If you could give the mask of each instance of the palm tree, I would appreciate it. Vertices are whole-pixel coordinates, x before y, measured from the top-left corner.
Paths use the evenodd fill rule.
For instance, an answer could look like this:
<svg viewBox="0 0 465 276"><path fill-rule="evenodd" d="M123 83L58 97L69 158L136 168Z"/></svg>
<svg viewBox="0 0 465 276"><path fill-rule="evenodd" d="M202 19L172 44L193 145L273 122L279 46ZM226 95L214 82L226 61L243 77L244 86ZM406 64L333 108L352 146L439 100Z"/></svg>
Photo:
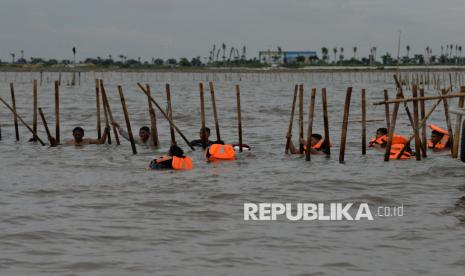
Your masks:
<svg viewBox="0 0 465 276"><path fill-rule="evenodd" d="M462 63L462 46L458 46L459 56L460 63Z"/></svg>
<svg viewBox="0 0 465 276"><path fill-rule="evenodd" d="M225 54L226 48L226 46L224 42L222 45L223 53L223 57L222 55L223 63L225 61L226 57L226 52Z"/></svg>
<svg viewBox="0 0 465 276"><path fill-rule="evenodd" d="M357 47L355 45L353 48L354 57L353 55L354 61L356 58Z"/></svg>
<svg viewBox="0 0 465 276"><path fill-rule="evenodd" d="M409 58L410 45L406 45L407 54L407 58Z"/></svg>
<svg viewBox="0 0 465 276"><path fill-rule="evenodd" d="M336 59L338 50L335 46L335 48L333 48L334 58L334 63L336 63Z"/></svg>
<svg viewBox="0 0 465 276"><path fill-rule="evenodd" d="M450 44L450 55L452 58L453 48L453 44Z"/></svg>
<svg viewBox="0 0 465 276"><path fill-rule="evenodd" d="M425 57L426 55L426 59L429 64L430 61L430 57L429 59L430 53L430 48L428 45L425 50L426 54Z"/></svg>
<svg viewBox="0 0 465 276"><path fill-rule="evenodd" d="M443 56L444 52L444 47L445 46L441 45L441 56Z"/></svg>
<svg viewBox="0 0 465 276"><path fill-rule="evenodd" d="M75 66L76 62L76 47L74 47L72 48L73 54L73 66Z"/></svg>
<svg viewBox="0 0 465 276"><path fill-rule="evenodd" d="M12 59L12 64L16 63L15 62L15 53L11 53Z"/></svg>
<svg viewBox="0 0 465 276"><path fill-rule="evenodd" d="M323 47L321 48L322 54L322 59L325 63L327 61L328 57L328 55L329 51L327 47Z"/></svg>
<svg viewBox="0 0 465 276"><path fill-rule="evenodd" d="M344 48L342 46L340 49L341 54L340 55L340 61L343 61L344 57L343 52L344 52Z"/></svg>

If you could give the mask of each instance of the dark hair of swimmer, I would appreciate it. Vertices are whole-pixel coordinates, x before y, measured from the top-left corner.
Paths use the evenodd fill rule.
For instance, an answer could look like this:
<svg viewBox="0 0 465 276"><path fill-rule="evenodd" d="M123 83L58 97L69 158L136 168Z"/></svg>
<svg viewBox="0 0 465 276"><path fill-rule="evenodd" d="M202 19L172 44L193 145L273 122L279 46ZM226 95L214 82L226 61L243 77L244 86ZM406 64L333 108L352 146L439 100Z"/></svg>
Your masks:
<svg viewBox="0 0 465 276"><path fill-rule="evenodd" d="M388 134L388 132L387 128L379 128L378 127L377 132L379 132L384 135Z"/></svg>
<svg viewBox="0 0 465 276"><path fill-rule="evenodd" d="M206 127L204 128L200 128L200 134L201 134L205 133L207 136L210 135L211 131L210 128Z"/></svg>
<svg viewBox="0 0 465 276"><path fill-rule="evenodd" d="M184 152L179 146L175 145L174 145L170 147L168 154L170 156L182 157L184 156Z"/></svg>
<svg viewBox="0 0 465 276"><path fill-rule="evenodd" d="M311 137L318 139L318 140L322 139L322 135L315 133L311 135L313 136Z"/></svg>
<svg viewBox="0 0 465 276"><path fill-rule="evenodd" d="M140 128L140 131L147 131L145 132L150 133L150 128L146 126L144 126Z"/></svg>
<svg viewBox="0 0 465 276"><path fill-rule="evenodd" d="M75 127L72 132L74 134L76 132L81 132L83 137L84 135L84 129L80 127Z"/></svg>
<svg viewBox="0 0 465 276"><path fill-rule="evenodd" d="M432 130L432 134L436 135L437 136L442 138L444 135L444 134L438 131L434 130Z"/></svg>

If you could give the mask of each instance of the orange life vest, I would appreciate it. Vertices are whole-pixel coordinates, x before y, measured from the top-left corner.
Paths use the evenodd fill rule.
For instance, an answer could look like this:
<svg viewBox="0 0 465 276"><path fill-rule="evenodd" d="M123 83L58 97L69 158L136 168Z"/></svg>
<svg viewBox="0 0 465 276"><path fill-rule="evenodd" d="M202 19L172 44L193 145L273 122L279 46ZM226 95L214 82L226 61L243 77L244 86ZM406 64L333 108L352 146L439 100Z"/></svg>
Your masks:
<svg viewBox="0 0 465 276"><path fill-rule="evenodd" d="M373 144L377 144L381 145L387 143L388 139L388 135L387 134L377 138L372 138L369 143L369 147L373 147ZM394 133L393 136L392 145L397 144L404 144L408 141L406 137L401 135L398 135Z"/></svg>
<svg viewBox="0 0 465 276"><path fill-rule="evenodd" d="M223 160L235 160L235 154L234 147L231 145L213 144L209 147L208 152L211 155L208 157L209 161L213 161L218 159Z"/></svg>
<svg viewBox="0 0 465 276"><path fill-rule="evenodd" d="M311 148L316 150L320 150L323 145L325 141L324 137L323 139L322 137L316 144L311 146ZM307 145L304 145L304 149L306 152L307 148ZM330 144L330 148L331 147L334 145Z"/></svg>
<svg viewBox="0 0 465 276"><path fill-rule="evenodd" d="M446 149L447 144L449 139L449 136L448 135L444 135L440 141L434 145L431 139L428 140L428 145L427 143L428 148L433 149L433 148L438 150L442 150Z"/></svg>
<svg viewBox="0 0 465 276"><path fill-rule="evenodd" d="M190 170L193 168L193 164L192 159L186 156L184 157L179 157L173 156L172 159L172 165L173 169L178 170Z"/></svg>
<svg viewBox="0 0 465 276"><path fill-rule="evenodd" d="M392 144L391 147L390 155L390 159L397 159L401 151L405 144L401 143L403 144ZM412 154L410 152L404 151L401 157L399 158L402 160L406 160L412 158Z"/></svg>
<svg viewBox="0 0 465 276"><path fill-rule="evenodd" d="M428 148L440 150L444 150L446 148L449 138L448 131L445 130L441 128L436 125L432 124L429 125L430 129L431 129L443 134L444 134L442 138L439 142L434 145L431 139L428 140L428 145L427 143Z"/></svg>

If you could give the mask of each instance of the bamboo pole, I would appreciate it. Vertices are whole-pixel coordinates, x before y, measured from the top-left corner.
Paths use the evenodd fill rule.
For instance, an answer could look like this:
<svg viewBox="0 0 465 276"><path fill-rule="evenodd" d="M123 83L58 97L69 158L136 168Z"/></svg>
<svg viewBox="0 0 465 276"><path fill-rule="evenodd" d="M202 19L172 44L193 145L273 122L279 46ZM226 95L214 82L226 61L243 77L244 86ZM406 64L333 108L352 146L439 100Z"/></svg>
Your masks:
<svg viewBox="0 0 465 276"><path fill-rule="evenodd" d="M158 103L149 95L147 90L139 83L137 83L137 84L141 90L145 93L150 100L157 108L168 121L173 128L179 133L182 138L190 148L194 151L195 151L195 149L190 143L184 135L177 126L176 126L167 113L165 113Z"/></svg>
<svg viewBox="0 0 465 276"><path fill-rule="evenodd" d="M299 86L299 148L300 154L303 154L304 152L304 145L300 143L301 139L302 141L304 137L304 125L303 114L304 102L303 93L304 91L303 84L300 84Z"/></svg>
<svg viewBox="0 0 465 276"><path fill-rule="evenodd" d="M125 100L122 88L121 86L118 86L118 90L120 98L123 111L128 133L129 138L132 149L133 154L137 154L137 150L135 144L129 117Z"/></svg>
<svg viewBox="0 0 465 276"><path fill-rule="evenodd" d="M36 134L37 132L37 114L38 104L37 85L37 80L34 79L33 82L33 127L32 125L33 130L33 134ZM32 140L34 141L38 140L36 136L33 136Z"/></svg>
<svg viewBox="0 0 465 276"><path fill-rule="evenodd" d="M214 118L215 124L215 128L217 137L217 141L221 141L220 133L220 129L219 124L217 112L216 105L215 93L214 88L213 82L209 82L209 84L211 95L212 105Z"/></svg>
<svg viewBox="0 0 465 276"><path fill-rule="evenodd" d="M462 114L456 114L456 122L454 134L454 139L455 143L453 143L453 147L452 158L456 159L458 157L458 153L460 137L460 130L462 118ZM458 106L459 110L463 109L465 101L465 97L460 97L459 99ZM461 92L465 92L465 86L461 86L460 89Z"/></svg>
<svg viewBox="0 0 465 276"><path fill-rule="evenodd" d="M423 148L422 153L422 157L425 158L427 157L427 150L426 148L427 144L426 125L424 123L421 129L422 130L421 135L421 139ZM425 102L424 100L420 100L420 115L422 121L425 117ZM420 97L424 97L424 88L421 88L420 91Z"/></svg>
<svg viewBox="0 0 465 276"><path fill-rule="evenodd" d="M100 88L102 95L102 99L104 106L105 104L107 114L109 119L112 124L116 122L115 121L113 117L109 103L108 98L106 94L104 86L103 81L104 80L100 79ZM117 145L120 145L120 142L118 132L115 126L113 124L112 126L115 139Z"/></svg>
<svg viewBox="0 0 465 276"><path fill-rule="evenodd" d="M373 103L373 105L379 105L392 104L399 103L412 102L413 100L417 100L421 101L422 100L426 101L431 100L445 99L463 97L465 96L465 92L461 93L452 93L445 95L432 96L418 97L414 99L412 98L392 99L392 100L377 102Z"/></svg>
<svg viewBox="0 0 465 276"><path fill-rule="evenodd" d="M17 113L9 104L0 97L0 101L17 117L20 121L33 135L33 137L36 137L37 141L39 141L43 147L45 144L38 136L37 134Z"/></svg>
<svg viewBox="0 0 465 276"><path fill-rule="evenodd" d="M58 81L56 81L54 82L55 100L55 135L56 143L59 144L60 142L60 121L59 94L59 85Z"/></svg>
<svg viewBox="0 0 465 276"><path fill-rule="evenodd" d="M366 146L367 142L366 141L366 90L364 89L362 89L361 97L362 125L362 133L361 137L362 147L362 155L365 155L366 153Z"/></svg>
<svg viewBox="0 0 465 276"><path fill-rule="evenodd" d="M147 97L148 99L148 108L150 117L151 127L151 137L153 144L153 146L157 147L159 146L158 133L156 121L156 114L149 97ZM151 88L149 84L146 84L146 89L149 95L151 96Z"/></svg>
<svg viewBox="0 0 465 276"><path fill-rule="evenodd" d="M105 131L108 131L107 132L108 142L108 144L110 144L112 143L111 138L110 131L109 131L106 130L110 129L110 125L109 121L107 108L103 101L103 95L102 98L102 102L104 114L105 122ZM101 93L100 84L100 80L96 80L98 81L98 85L100 93Z"/></svg>
<svg viewBox="0 0 465 276"><path fill-rule="evenodd" d="M317 88L313 88L311 92L311 97L309 109L308 119L307 140L306 160L306 161L310 161L311 159L311 155L312 143L311 145L312 139L314 110L315 103L316 89Z"/></svg>
<svg viewBox="0 0 465 276"><path fill-rule="evenodd" d="M49 143L52 147L56 146L56 139L54 142L54 138L51 135L50 130L49 130L47 122L43 113L42 108L39 107L38 110L46 132Z"/></svg>
<svg viewBox="0 0 465 276"><path fill-rule="evenodd" d="M452 125L450 120L448 103L447 99L443 99L444 110L447 128L448 128L449 141L451 148L450 147L451 153L452 156L453 154L453 145L455 142L454 138L453 133ZM447 93L443 88L443 94L445 94Z"/></svg>
<svg viewBox="0 0 465 276"><path fill-rule="evenodd" d="M330 155L330 142L329 125L328 114L327 105L327 101L326 88L322 88L322 98L323 110L324 130L324 135L325 135L324 139L325 139L328 146L327 149L327 155Z"/></svg>
<svg viewBox="0 0 465 276"><path fill-rule="evenodd" d="M414 128L414 122L413 117L408 106L406 102L403 103L403 104L412 128ZM399 82L396 75L394 75L394 79L398 88L399 88L399 94L400 98L405 98L403 92L402 87ZM415 134L418 135L418 132L413 129ZM398 159L401 157L399 154ZM422 147L421 147L422 149L424 148ZM421 144L421 141L420 142Z"/></svg>
<svg viewBox="0 0 465 276"><path fill-rule="evenodd" d="M10 83L10 87L12 102L13 107L14 121L15 135L16 141L19 141L20 138L19 137L18 118L16 114L16 104L14 88L14 84L12 83Z"/></svg>
<svg viewBox="0 0 465 276"><path fill-rule="evenodd" d="M170 120L173 120L172 112L171 99L170 86L168 83L165 85L167 101L168 109L168 113ZM172 144L176 144L175 133L172 125L170 123L170 128L171 142Z"/></svg>
<svg viewBox="0 0 465 276"><path fill-rule="evenodd" d="M413 103L413 107L414 117L413 117L415 137L415 150L416 160L419 161L421 160L421 152L422 150L420 146L421 142L420 143L420 138L418 124L419 113L418 110L418 101L414 99ZM415 98L418 96L417 85L413 85L412 90L412 97Z"/></svg>
<svg viewBox="0 0 465 276"><path fill-rule="evenodd" d="M286 137L287 137L285 149L285 154L288 154L291 140L292 136L291 138L293 124L295 109L296 100L298 91L298 85L295 85L293 98L291 112L289 124L287 133Z"/></svg>
<svg viewBox="0 0 465 276"><path fill-rule="evenodd" d="M96 92L96 122L98 139L102 138L101 137L102 132L101 131L101 119L100 100L100 95L99 80L97 79L95 80L96 84L95 88Z"/></svg>
<svg viewBox="0 0 465 276"><path fill-rule="evenodd" d="M241 153L243 150L242 131L241 111L240 93L240 89L239 85L236 85L236 89L237 107L238 125L239 144L239 149Z"/></svg>
<svg viewBox="0 0 465 276"><path fill-rule="evenodd" d="M348 120L349 116L350 102L352 91L352 87L348 87L346 92L345 107L344 105L343 121L341 133L341 137L339 157L339 162L344 164L345 150L347 134Z"/></svg>
<svg viewBox="0 0 465 276"><path fill-rule="evenodd" d="M387 129L391 128L390 127L390 111L389 106L387 103L385 106L385 111L386 121ZM385 101L389 101L388 92L385 88L384 93L384 97Z"/></svg>
<svg viewBox="0 0 465 276"><path fill-rule="evenodd" d="M398 111L400 106L400 102L396 102L394 106L390 121L390 126L388 134L388 139L385 152L384 161L388 162L390 159L390 153L392 145L393 135L394 134L397 117ZM398 92L397 93L396 98L398 98L402 96L401 91L399 87L397 87ZM402 152L398 155L401 156L403 152Z"/></svg>
<svg viewBox="0 0 465 276"><path fill-rule="evenodd" d="M200 99L200 113L201 121L202 137L201 135L202 148L205 150L207 146L206 133L205 127L206 129L205 122L205 115L204 96L204 87L202 82L199 83Z"/></svg>

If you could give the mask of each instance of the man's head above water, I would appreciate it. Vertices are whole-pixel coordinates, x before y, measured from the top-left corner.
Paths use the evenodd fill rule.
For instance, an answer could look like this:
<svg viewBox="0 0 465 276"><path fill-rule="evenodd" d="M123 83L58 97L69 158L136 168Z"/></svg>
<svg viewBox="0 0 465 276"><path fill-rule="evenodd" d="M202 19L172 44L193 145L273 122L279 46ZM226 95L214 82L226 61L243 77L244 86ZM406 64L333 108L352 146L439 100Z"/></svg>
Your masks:
<svg viewBox="0 0 465 276"><path fill-rule="evenodd" d="M75 142L79 143L82 142L84 135L84 129L80 127L75 127L72 132Z"/></svg>
<svg viewBox="0 0 465 276"><path fill-rule="evenodd" d="M144 126L140 128L139 132L139 136L142 142L147 142L150 137L150 128L146 126Z"/></svg>
<svg viewBox="0 0 465 276"><path fill-rule="evenodd" d="M210 128L206 127L205 128L201 128L199 134L200 139L205 139L207 142L210 136Z"/></svg>

